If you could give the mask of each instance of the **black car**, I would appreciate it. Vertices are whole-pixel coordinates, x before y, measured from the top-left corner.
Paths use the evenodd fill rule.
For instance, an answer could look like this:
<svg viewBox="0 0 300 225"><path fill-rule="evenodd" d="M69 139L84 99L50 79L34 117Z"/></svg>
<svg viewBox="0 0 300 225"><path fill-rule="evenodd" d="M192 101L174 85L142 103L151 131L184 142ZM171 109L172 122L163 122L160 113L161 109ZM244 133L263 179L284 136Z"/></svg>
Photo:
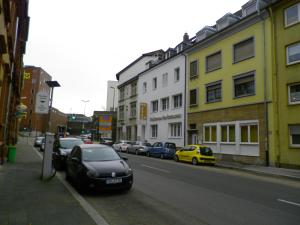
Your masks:
<svg viewBox="0 0 300 225"><path fill-rule="evenodd" d="M66 173L66 179L74 181L73 182L80 193L88 188L99 190L119 189L128 190L132 187L133 181L133 173L130 167L126 162L127 158L121 158L118 153L116 153L114 149L106 145L96 144L84 144L79 146L75 146L72 151L67 160Z"/></svg>
<svg viewBox="0 0 300 225"><path fill-rule="evenodd" d="M74 146L83 144L84 143L81 139L77 138L60 138L56 140L55 140L54 144L53 155L53 164L56 170L61 170L65 168L67 156L69 155Z"/></svg>

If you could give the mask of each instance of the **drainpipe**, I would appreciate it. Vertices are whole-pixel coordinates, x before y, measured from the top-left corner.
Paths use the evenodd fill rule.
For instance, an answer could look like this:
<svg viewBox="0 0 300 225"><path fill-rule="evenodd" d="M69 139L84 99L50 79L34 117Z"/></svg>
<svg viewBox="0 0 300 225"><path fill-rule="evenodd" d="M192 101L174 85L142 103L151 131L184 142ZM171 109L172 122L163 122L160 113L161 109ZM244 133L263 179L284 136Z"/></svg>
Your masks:
<svg viewBox="0 0 300 225"><path fill-rule="evenodd" d="M187 128L186 123L187 125L187 115L186 108L187 110L186 96L186 92L187 78L186 74L187 70L187 54L185 53L183 53L183 55L185 59L185 64L184 79L185 77L184 82L185 82L184 85L184 97L183 95L184 103L185 103L184 106L184 145L186 145Z"/></svg>

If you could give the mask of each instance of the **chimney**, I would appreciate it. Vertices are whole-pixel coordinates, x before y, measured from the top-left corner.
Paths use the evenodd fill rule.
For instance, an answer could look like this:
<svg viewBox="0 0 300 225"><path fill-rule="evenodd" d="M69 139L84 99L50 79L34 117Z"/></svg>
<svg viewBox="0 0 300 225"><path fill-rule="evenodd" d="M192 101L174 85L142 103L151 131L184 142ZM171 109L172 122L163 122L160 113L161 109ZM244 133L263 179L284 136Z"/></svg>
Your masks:
<svg viewBox="0 0 300 225"><path fill-rule="evenodd" d="M186 32L183 37L183 42L185 43L189 43L189 36Z"/></svg>

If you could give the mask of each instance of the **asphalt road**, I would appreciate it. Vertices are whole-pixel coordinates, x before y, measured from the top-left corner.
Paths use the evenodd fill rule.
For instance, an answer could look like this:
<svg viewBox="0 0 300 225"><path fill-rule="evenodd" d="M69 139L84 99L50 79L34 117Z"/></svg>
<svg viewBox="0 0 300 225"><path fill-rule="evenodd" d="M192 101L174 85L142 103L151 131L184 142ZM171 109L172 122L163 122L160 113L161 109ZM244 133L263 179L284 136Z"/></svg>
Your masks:
<svg viewBox="0 0 300 225"><path fill-rule="evenodd" d="M244 172L221 168L206 166L194 166L183 163L177 163L170 160L164 160L133 155L123 154L129 158L128 162L134 170L134 185L131 191L123 193L104 193L100 194L88 193L83 196L105 219L111 225L205 225L233 225L237 224L250 225L279 225L300 224L300 182L277 178L250 174Z"/></svg>

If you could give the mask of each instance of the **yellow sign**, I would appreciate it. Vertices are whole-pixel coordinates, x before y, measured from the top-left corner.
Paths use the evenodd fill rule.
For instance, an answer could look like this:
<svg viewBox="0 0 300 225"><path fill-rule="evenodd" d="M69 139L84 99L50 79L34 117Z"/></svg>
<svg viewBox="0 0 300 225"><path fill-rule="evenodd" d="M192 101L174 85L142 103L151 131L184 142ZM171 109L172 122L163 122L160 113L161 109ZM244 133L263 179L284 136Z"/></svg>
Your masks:
<svg viewBox="0 0 300 225"><path fill-rule="evenodd" d="M32 75L28 72L24 72L24 78L25 80L29 80L31 76Z"/></svg>
<svg viewBox="0 0 300 225"><path fill-rule="evenodd" d="M142 120L146 120L147 118L147 103L140 103L140 119Z"/></svg>

